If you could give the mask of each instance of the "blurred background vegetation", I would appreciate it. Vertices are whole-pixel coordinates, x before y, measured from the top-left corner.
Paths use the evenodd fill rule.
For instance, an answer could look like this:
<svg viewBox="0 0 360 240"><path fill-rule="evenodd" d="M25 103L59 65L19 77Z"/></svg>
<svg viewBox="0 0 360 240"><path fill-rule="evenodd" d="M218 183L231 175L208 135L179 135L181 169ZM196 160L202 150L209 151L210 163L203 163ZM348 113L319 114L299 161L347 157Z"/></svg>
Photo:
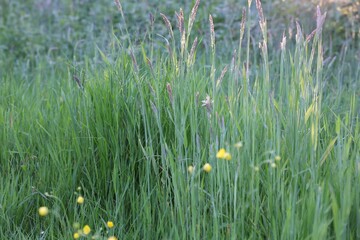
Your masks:
<svg viewBox="0 0 360 240"><path fill-rule="evenodd" d="M0 39L1 59L7 59L12 56L15 62L22 59L35 60L40 56L45 55L50 63L55 63L62 59L73 58L80 60L84 55L95 54L94 48L95 44L104 50L108 49L112 33L121 39L126 35L120 31L120 27L123 23L120 15L113 2L106 0L95 1L87 0L51 0L19 1L3 0L0 6ZM270 43L278 47L283 31L291 39L296 32L295 21L299 22L303 28L303 32L309 34L316 24L315 14L316 6L320 5L323 11L327 11L327 17L325 27L325 37L327 49L332 52L340 52L344 46L357 47L356 56L358 61L360 54L359 49L360 19L359 14L360 2L352 0L313 0L309 1L293 0L277 1L263 1L265 15L268 21L269 37ZM187 17L194 1L143 1L123 1L123 7L129 32L133 41L138 42L147 38L151 30L150 17L154 16L154 33L167 37L167 32L161 18L160 13L167 15L173 24L173 28L176 28L175 14L182 6ZM195 30L201 35L208 34L208 14L213 14L218 42L223 41L229 47L222 49L222 54L231 54L237 43L242 8L247 5L247 1L241 0L213 0L201 2ZM258 24L254 21L254 35ZM156 40L161 41L160 37L155 36ZM206 44L206 37L202 42ZM257 14L254 9L253 14Z"/></svg>
<svg viewBox="0 0 360 240"><path fill-rule="evenodd" d="M125 14L126 24L123 20L113 1L103 0L96 1L86 0L37 0L33 1L27 0L22 1L2 0L0 6L0 67L8 72L14 72L20 79L29 80L33 79L33 70L41 65L49 68L70 69L69 80L74 73L82 79L86 78L84 71L85 67L95 68L103 63L99 49L110 59L116 59L118 50L124 47L128 47L129 39L134 43L135 56L141 56L142 48L151 48L167 54L166 43L165 39L169 39L169 34L159 13L164 14L170 19L177 39L180 39L176 21L176 12L183 8L186 20L195 1L184 0L180 1L123 1L122 6ZM328 12L323 33L324 49L324 61L325 71L337 67L342 79L331 70L325 81L336 83L330 87L355 89L360 97L359 85L354 80L359 74L360 50L360 18L359 13L360 3L356 0L313 0L309 1L295 0L286 0L263 1L264 13L268 23L268 36L269 54L279 54L281 37L285 34L288 40L288 48L295 44L296 22L300 24L305 35L309 35L316 26L316 5L320 6L323 12ZM197 56L207 53L210 39L208 17L211 13L214 19L217 45L217 58L220 63L226 64L230 62L234 50L238 48L240 22L242 14L242 8L247 6L248 0L213 0L211 1L201 1L191 38L199 37L200 41ZM252 52L260 57L258 46L261 37L255 4L252 4L251 21L252 26L251 30ZM0 78L4 76L5 71L0 71Z"/></svg>

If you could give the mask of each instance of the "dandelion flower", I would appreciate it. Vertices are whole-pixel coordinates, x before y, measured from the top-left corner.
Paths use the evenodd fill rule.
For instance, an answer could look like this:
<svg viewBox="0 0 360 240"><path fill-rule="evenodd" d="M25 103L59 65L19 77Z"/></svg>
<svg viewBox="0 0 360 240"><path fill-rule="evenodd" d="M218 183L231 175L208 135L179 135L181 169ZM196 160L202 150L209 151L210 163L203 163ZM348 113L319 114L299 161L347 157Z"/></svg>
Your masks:
<svg viewBox="0 0 360 240"><path fill-rule="evenodd" d="M79 204L83 204L84 202L84 197L80 196L77 198L77 203Z"/></svg>
<svg viewBox="0 0 360 240"><path fill-rule="evenodd" d="M221 158L221 159L225 158L225 156L226 152L224 148L222 148L217 152L216 157L217 158Z"/></svg>
<svg viewBox="0 0 360 240"><path fill-rule="evenodd" d="M203 170L208 173L212 170L212 166L208 163L207 163L203 166Z"/></svg>
<svg viewBox="0 0 360 240"><path fill-rule="evenodd" d="M278 154L276 157L275 155L275 161L277 161L277 162L281 160L281 158Z"/></svg>
<svg viewBox="0 0 360 240"><path fill-rule="evenodd" d="M118 240L115 236L111 236L107 239L110 240Z"/></svg>
<svg viewBox="0 0 360 240"><path fill-rule="evenodd" d="M80 238L80 234L76 232L76 233L73 234L73 238L75 239L79 239Z"/></svg>
<svg viewBox="0 0 360 240"><path fill-rule="evenodd" d="M190 165L187 170L188 170L189 173L192 174L194 170L194 167L191 165Z"/></svg>
<svg viewBox="0 0 360 240"><path fill-rule="evenodd" d="M108 221L107 224L108 228L113 228L114 227L114 223L112 221Z"/></svg>
<svg viewBox="0 0 360 240"><path fill-rule="evenodd" d="M43 206L39 208L38 211L39 215L42 217L44 217L48 215L49 211L49 209L45 206Z"/></svg>
<svg viewBox="0 0 360 240"><path fill-rule="evenodd" d="M232 158L230 153L226 152L224 155L224 159L229 160L233 159Z"/></svg>
<svg viewBox="0 0 360 240"><path fill-rule="evenodd" d="M91 227L90 229L89 225L85 225L83 228L83 232L86 236L87 235L91 232Z"/></svg>

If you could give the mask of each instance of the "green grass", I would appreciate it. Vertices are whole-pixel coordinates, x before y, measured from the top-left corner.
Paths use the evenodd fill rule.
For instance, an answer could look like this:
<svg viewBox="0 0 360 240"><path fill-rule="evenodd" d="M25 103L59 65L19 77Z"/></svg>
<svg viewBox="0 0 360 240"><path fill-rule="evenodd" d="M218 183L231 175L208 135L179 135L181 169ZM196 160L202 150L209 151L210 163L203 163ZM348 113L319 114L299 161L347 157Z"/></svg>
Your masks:
<svg viewBox="0 0 360 240"><path fill-rule="evenodd" d="M199 12L192 29L187 28L192 5L186 2L184 43L172 17L174 35L168 33L160 15L155 15L155 24L134 21L136 14L127 13L126 8L133 9L131 4L123 5L124 17L111 5L91 4L85 1L82 6L55 2L66 17L53 13L36 15L36 8L31 9L28 18L16 18L29 4L22 6L7 0L1 9L2 14L0 39L3 50L0 56L0 211L0 239L70 239L77 230L73 228L74 223L91 226L91 235L103 240L114 234L119 239L360 239L360 151L359 90L360 68L354 53L360 49L355 39L341 49L331 48L320 30L308 41L304 32L287 38L287 46L280 48L280 42L270 42L268 31L253 2L251 8L244 4L247 12L243 27L235 40L229 35L219 35L217 31L227 33L226 29L216 24L220 16L206 10L218 9L216 4L200 3ZM224 148L233 156L230 161L215 158L219 148ZM214 14L216 38L214 47L208 16ZM38 208L46 205L50 211L46 217L39 216ZM191 55L191 47L196 36L199 40L196 51ZM205 163L211 164L212 170L208 173L202 169ZM116 226L109 230L105 223L111 219ZM81 195L85 200L83 204L76 204L76 198ZM45 20L44 27L39 29L33 27ZM195 167L193 173L187 172L190 165ZM91 28L91 21L102 23ZM244 145L239 148L234 145L240 141ZM63 28L69 29L69 35L64 34ZM74 21L76 15L83 21ZM146 30L136 29L140 25Z"/></svg>

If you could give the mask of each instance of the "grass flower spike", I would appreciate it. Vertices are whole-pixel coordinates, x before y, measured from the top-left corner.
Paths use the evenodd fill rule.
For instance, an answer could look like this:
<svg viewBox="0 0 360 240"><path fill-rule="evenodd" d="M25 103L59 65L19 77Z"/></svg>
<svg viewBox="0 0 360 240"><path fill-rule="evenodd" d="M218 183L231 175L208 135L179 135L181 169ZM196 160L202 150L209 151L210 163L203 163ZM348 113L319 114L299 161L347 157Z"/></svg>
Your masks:
<svg viewBox="0 0 360 240"><path fill-rule="evenodd" d="M212 166L208 163L207 163L203 166L203 170L208 173L212 170Z"/></svg>
<svg viewBox="0 0 360 240"><path fill-rule="evenodd" d="M39 216L40 215L42 217L44 217L48 215L49 211L49 209L45 206L41 207L38 209Z"/></svg>

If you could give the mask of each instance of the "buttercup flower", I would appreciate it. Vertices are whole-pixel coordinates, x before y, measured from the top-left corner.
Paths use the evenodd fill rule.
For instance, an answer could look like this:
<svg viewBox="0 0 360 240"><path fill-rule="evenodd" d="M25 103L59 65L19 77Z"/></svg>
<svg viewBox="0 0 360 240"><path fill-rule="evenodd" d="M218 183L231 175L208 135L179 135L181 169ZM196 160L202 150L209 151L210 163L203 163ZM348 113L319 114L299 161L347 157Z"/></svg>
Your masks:
<svg viewBox="0 0 360 240"><path fill-rule="evenodd" d="M222 148L217 152L216 157L217 158L221 158L222 160L225 156L226 152L224 148Z"/></svg>
<svg viewBox="0 0 360 240"><path fill-rule="evenodd" d="M87 235L91 232L91 227L90 229L89 225L85 225L83 228L83 232L86 236Z"/></svg>
<svg viewBox="0 0 360 240"><path fill-rule="evenodd" d="M84 198L81 196L80 195L77 199L77 203L79 204L83 204L84 202Z"/></svg>
<svg viewBox="0 0 360 240"><path fill-rule="evenodd" d="M47 216L49 212L49 209L45 206L41 207L38 209L38 211L39 215L43 217Z"/></svg>
<svg viewBox="0 0 360 240"><path fill-rule="evenodd" d="M107 224L108 228L113 228L114 227L114 223L112 221L108 221Z"/></svg>
<svg viewBox="0 0 360 240"><path fill-rule="evenodd" d="M76 232L76 233L73 234L73 238L75 239L79 239L80 238L80 234Z"/></svg>
<svg viewBox="0 0 360 240"><path fill-rule="evenodd" d="M224 148L222 148L217 152L216 157L216 158L230 160L232 159L231 154L227 152Z"/></svg>
<svg viewBox="0 0 360 240"><path fill-rule="evenodd" d="M203 170L208 173L212 170L212 166L208 163L207 163L203 166Z"/></svg>
<svg viewBox="0 0 360 240"><path fill-rule="evenodd" d="M230 153L226 152L224 155L224 159L229 160L233 159L232 158Z"/></svg>

